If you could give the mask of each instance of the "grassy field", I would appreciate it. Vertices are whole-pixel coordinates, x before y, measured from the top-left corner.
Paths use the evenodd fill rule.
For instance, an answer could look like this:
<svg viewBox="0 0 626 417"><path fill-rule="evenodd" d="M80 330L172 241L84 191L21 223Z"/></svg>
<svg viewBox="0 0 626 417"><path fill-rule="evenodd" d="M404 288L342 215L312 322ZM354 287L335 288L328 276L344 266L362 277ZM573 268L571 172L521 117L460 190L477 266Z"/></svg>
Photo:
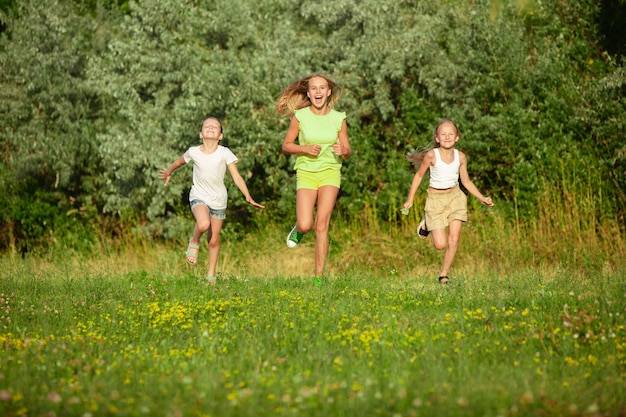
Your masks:
<svg viewBox="0 0 626 417"><path fill-rule="evenodd" d="M287 251L283 240L289 227L272 225L244 236L225 229L217 286L199 284L206 272L205 265L189 266L184 262L184 240L176 247L143 243L121 249L103 248L100 254L82 258L69 252L22 258L6 255L0 259L0 416L268 416L626 416L626 278L623 240L613 223L584 227L575 235L537 224L508 226L495 212L480 211L464 229L461 249L452 273L453 285L441 286L436 281L441 255L426 241L415 239L416 218L402 218L399 222L381 225L364 218L333 222L333 239L327 277L321 286L313 286L313 236L307 236L299 248ZM201 249L200 264L206 262L206 245Z"/></svg>

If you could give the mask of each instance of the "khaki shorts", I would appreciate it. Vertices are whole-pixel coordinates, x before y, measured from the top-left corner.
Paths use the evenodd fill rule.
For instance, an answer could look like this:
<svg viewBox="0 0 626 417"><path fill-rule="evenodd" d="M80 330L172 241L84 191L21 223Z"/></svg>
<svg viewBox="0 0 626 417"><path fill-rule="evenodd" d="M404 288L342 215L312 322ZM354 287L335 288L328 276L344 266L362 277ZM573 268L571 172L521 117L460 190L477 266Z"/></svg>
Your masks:
<svg viewBox="0 0 626 417"><path fill-rule="evenodd" d="M453 220L467 221L467 197L463 192L458 185L456 187L445 190L439 190L431 188L428 189L428 197L425 206L425 212L426 226L427 230L432 230L445 229L449 224Z"/></svg>
<svg viewBox="0 0 626 417"><path fill-rule="evenodd" d="M328 169L317 172L305 171L298 169L296 174L297 182L296 189L311 189L316 190L323 186L331 185L340 188L341 178L341 174L339 170L333 169Z"/></svg>

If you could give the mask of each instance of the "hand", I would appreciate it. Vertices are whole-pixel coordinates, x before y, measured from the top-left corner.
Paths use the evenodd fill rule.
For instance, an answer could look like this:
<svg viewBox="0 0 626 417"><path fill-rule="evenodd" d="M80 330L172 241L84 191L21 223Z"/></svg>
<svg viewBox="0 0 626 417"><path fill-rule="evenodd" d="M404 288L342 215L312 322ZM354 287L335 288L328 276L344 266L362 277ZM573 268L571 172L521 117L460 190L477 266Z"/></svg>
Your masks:
<svg viewBox="0 0 626 417"><path fill-rule="evenodd" d="M489 207L493 207L494 205L491 198L490 197L486 197L481 200L482 204L483 204Z"/></svg>
<svg viewBox="0 0 626 417"><path fill-rule="evenodd" d="M163 179L165 179L165 184L163 185L167 186L171 177L171 175L168 171L167 169L161 169L158 175L158 178Z"/></svg>
<svg viewBox="0 0 626 417"><path fill-rule="evenodd" d="M305 146L305 153L306 153L312 156L318 156L321 150L321 146L316 144L317 145L311 145Z"/></svg>
<svg viewBox="0 0 626 417"><path fill-rule="evenodd" d="M410 209L412 207L413 203L411 200L408 200L404 203L403 208L406 209Z"/></svg>
<svg viewBox="0 0 626 417"><path fill-rule="evenodd" d="M338 142L332 145L332 147L335 154L335 155L339 156L343 156L345 152L344 153L344 149L343 144L342 146L340 142Z"/></svg>
<svg viewBox="0 0 626 417"><path fill-rule="evenodd" d="M250 197L249 196L246 200L247 202L255 207L260 208L258 209L263 209L266 207L264 206L259 204L254 200Z"/></svg>

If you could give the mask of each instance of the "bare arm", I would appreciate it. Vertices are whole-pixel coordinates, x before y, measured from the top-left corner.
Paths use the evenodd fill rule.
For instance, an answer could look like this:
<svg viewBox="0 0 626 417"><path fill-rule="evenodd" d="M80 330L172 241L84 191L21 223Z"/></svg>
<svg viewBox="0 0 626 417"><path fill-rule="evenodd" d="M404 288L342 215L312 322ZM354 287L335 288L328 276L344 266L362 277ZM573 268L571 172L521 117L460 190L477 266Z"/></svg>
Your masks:
<svg viewBox="0 0 626 417"><path fill-rule="evenodd" d="M459 173L461 182L468 192L478 199L481 203L490 207L495 206L490 197L484 197L473 183L469 177L467 169L467 159L464 153L459 152L460 164Z"/></svg>
<svg viewBox="0 0 626 417"><path fill-rule="evenodd" d="M317 144L311 145L300 145L295 143L296 140L299 134L299 122L295 116L292 116L289 127L284 139L282 146L282 150L287 153L300 155L301 154L306 154L314 156L318 156L321 150L321 146Z"/></svg>
<svg viewBox="0 0 626 417"><path fill-rule="evenodd" d="M251 197L248 189L244 180L241 176L236 166L236 162L231 162L233 163L228 164L229 171L233 180L244 196L247 202L256 207L261 209L265 208L264 206L259 204Z"/></svg>
<svg viewBox="0 0 626 417"><path fill-rule="evenodd" d="M403 206L404 208L408 209L412 207L415 194L416 193L427 170L434 164L435 160L435 155L432 149L425 154L423 159L418 170L414 176L408 196L406 201Z"/></svg>
<svg viewBox="0 0 626 417"><path fill-rule="evenodd" d="M171 173L172 175L173 171L186 164L186 163L183 156L182 156L176 160L169 168L165 169L161 169L158 175L158 178L166 180L164 185L167 186L171 178Z"/></svg>

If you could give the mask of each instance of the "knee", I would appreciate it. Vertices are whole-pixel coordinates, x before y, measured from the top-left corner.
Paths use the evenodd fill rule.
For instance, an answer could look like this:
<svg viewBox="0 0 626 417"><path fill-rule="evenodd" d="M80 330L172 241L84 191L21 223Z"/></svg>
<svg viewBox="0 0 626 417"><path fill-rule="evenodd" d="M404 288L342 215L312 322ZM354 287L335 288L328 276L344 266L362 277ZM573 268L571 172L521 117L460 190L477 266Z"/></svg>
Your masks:
<svg viewBox="0 0 626 417"><path fill-rule="evenodd" d="M318 221L315 226L315 232L320 235L322 234L326 234L328 231L329 226L328 225L326 222Z"/></svg>
<svg viewBox="0 0 626 417"><path fill-rule="evenodd" d="M197 225L198 231L199 231L203 233L207 231L209 229L210 225L210 221L197 221Z"/></svg>
<svg viewBox="0 0 626 417"><path fill-rule="evenodd" d="M303 222L299 221L297 224L297 227L298 231L304 234L309 233L312 229L312 223L310 222Z"/></svg>
<svg viewBox="0 0 626 417"><path fill-rule="evenodd" d="M210 239L208 240L208 244L210 248L215 248L220 246L220 237L221 236L217 235L218 236L212 235Z"/></svg>
<svg viewBox="0 0 626 417"><path fill-rule="evenodd" d="M445 239L435 239L434 237L433 242L435 249L440 250L444 250L446 249L448 245L448 241Z"/></svg>

